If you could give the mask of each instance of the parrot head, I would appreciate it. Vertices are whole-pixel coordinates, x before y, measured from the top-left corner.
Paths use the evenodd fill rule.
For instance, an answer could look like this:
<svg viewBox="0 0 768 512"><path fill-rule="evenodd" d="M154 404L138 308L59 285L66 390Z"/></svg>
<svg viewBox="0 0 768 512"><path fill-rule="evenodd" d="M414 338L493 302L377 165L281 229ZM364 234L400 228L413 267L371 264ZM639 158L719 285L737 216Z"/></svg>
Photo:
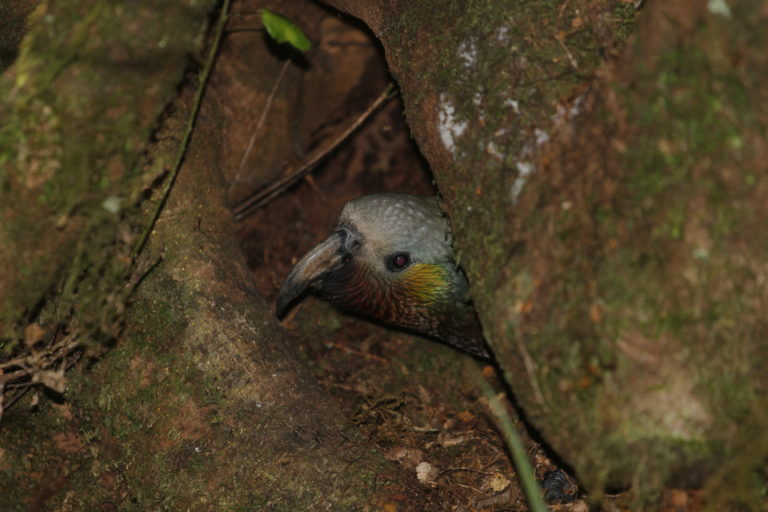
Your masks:
<svg viewBox="0 0 768 512"><path fill-rule="evenodd" d="M278 316L282 316L290 305L308 289L323 299L354 313L438 339L481 358L490 358L483 340L479 323L468 297L469 286L464 274L454 261L451 235L448 221L438 206L437 198L391 193L382 193L362 197L346 204L332 233L303 257L290 272L277 297L276 307Z"/></svg>

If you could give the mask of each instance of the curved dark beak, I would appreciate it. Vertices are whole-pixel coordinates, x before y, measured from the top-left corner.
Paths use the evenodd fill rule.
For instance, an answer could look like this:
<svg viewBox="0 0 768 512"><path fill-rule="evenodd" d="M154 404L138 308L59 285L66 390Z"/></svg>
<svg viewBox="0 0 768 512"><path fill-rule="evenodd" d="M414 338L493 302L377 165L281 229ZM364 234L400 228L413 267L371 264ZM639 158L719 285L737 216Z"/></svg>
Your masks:
<svg viewBox="0 0 768 512"><path fill-rule="evenodd" d="M304 293L306 289L312 287L322 280L325 274L340 263L342 256L340 250L343 244L343 235L339 232L335 232L326 239L316 246L299 261L286 278L276 299L276 313L278 317L282 317L291 303Z"/></svg>

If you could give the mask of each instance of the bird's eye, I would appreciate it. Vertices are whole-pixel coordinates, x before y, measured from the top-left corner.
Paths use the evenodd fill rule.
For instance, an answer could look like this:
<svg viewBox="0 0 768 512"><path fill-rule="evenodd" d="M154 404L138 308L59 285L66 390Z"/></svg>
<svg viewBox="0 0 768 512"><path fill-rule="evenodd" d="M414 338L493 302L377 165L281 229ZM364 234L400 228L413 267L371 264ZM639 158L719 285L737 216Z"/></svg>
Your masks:
<svg viewBox="0 0 768 512"><path fill-rule="evenodd" d="M409 254L405 253L397 253L390 257L390 266L392 270L401 270L407 266L410 262L410 258Z"/></svg>
<svg viewBox="0 0 768 512"><path fill-rule="evenodd" d="M349 263L351 261L351 257L349 254L345 254L342 258L342 263L345 264Z"/></svg>

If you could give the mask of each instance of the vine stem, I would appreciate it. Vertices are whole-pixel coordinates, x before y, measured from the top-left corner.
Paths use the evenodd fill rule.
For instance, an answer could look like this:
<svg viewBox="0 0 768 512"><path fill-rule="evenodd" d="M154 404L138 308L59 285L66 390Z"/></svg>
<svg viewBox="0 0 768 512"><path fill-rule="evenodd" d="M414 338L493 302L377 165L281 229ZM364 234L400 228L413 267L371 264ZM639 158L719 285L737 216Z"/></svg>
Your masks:
<svg viewBox="0 0 768 512"><path fill-rule="evenodd" d="M514 465L531 512L547 512L548 508L544 503L541 496L541 490L535 478L534 472L526 456L525 450L513 422L506 409L497 396L491 386L483 377L479 376L477 380L483 393L488 401L489 407L498 420L511 453Z"/></svg>
<svg viewBox="0 0 768 512"><path fill-rule="evenodd" d="M192 110L169 177L167 181L161 198L157 205L149 223L133 250L131 260L136 261L137 256L141 253L149 237L155 226L178 175L187 152L202 100L204 91L216 58L228 16L230 0L223 0L215 35L203 70L198 79L198 87L193 101Z"/></svg>

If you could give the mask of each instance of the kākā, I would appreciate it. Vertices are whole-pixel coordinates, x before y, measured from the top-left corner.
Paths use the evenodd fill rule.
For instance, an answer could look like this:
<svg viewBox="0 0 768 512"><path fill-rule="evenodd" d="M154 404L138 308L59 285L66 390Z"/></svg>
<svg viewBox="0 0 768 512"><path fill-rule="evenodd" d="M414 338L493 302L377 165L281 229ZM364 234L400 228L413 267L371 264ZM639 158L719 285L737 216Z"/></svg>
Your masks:
<svg viewBox="0 0 768 512"><path fill-rule="evenodd" d="M277 315L281 317L292 302L309 289L321 298L351 312L438 339L480 358L490 358L476 314L468 296L469 287L465 274L454 260L450 228L446 216L439 208L437 198L397 193L381 193L361 197L346 204L334 231L300 260L288 275L277 297L276 305Z"/></svg>

